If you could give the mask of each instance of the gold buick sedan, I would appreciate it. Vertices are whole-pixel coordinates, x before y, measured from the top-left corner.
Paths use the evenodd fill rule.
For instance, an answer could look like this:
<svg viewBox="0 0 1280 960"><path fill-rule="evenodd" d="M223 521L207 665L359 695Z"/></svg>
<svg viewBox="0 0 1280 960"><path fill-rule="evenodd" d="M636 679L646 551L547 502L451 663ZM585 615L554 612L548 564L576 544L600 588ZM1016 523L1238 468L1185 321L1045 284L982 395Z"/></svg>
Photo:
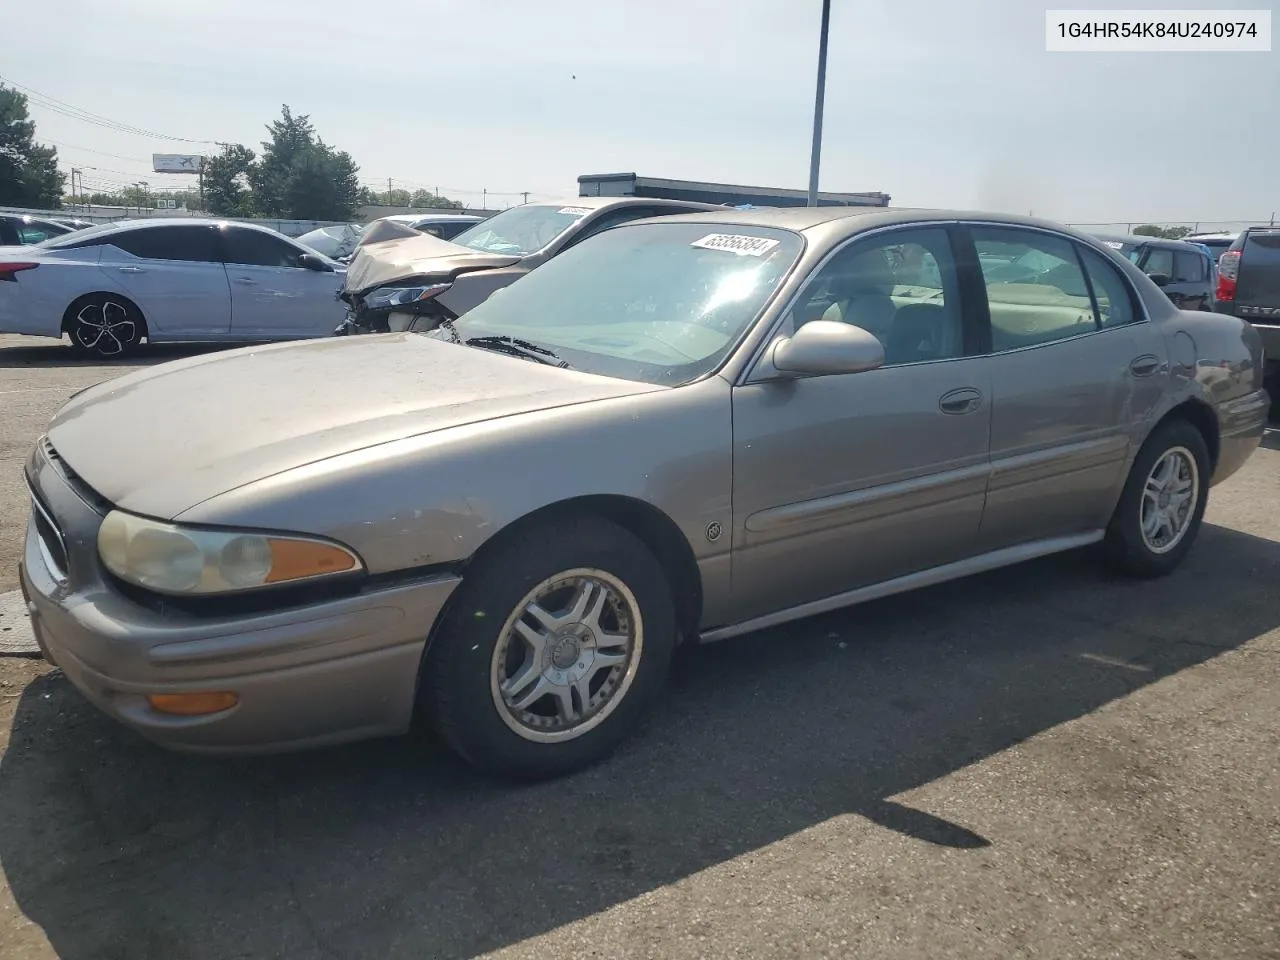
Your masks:
<svg viewBox="0 0 1280 960"><path fill-rule="evenodd" d="M485 771L518 779L560 775L600 759L632 732L660 692L677 643L710 641L1039 556L1095 544L1118 573L1145 578L1172 571L1194 543L1210 488L1239 469L1259 444L1268 408L1259 338L1249 323L1225 315L1179 311L1149 278L1097 240L1043 220L952 212L810 208L710 211L621 224L576 245L457 318L439 317L429 330L249 348L172 362L110 380L77 395L59 411L25 466L33 504L21 576L36 634L46 655L100 709L165 747L208 752L276 751L405 732L416 719L433 724L452 749Z"/></svg>

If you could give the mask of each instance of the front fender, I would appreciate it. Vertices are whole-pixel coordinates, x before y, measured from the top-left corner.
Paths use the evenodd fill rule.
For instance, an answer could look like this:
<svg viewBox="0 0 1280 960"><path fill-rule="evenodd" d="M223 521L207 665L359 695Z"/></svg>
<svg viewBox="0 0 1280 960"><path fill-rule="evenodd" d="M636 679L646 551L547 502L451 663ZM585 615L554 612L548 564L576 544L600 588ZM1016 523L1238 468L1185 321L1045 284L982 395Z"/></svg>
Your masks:
<svg viewBox="0 0 1280 960"><path fill-rule="evenodd" d="M182 514L184 522L297 531L333 538L357 550L373 574L464 562L508 525L542 508L582 496L613 495L645 502L671 518L688 542L703 575L704 599L708 611L729 594L729 538L708 539L706 531L714 523L731 530L732 423L729 383L715 376L699 383L625 398L592 401L458 427L371 447L280 473L215 497Z"/></svg>

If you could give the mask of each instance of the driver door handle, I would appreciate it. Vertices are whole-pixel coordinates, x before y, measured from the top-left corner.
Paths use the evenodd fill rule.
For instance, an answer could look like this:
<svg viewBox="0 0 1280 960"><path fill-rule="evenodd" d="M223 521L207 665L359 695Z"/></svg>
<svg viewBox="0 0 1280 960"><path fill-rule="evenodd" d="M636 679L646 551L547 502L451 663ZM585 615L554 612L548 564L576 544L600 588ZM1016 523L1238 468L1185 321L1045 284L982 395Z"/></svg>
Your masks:
<svg viewBox="0 0 1280 960"><path fill-rule="evenodd" d="M257 281L246 277L236 277L233 282L243 285L257 285Z"/></svg>
<svg viewBox="0 0 1280 960"><path fill-rule="evenodd" d="M955 415L962 415L978 410L982 403L982 395L976 388L958 388L943 395L939 401L939 408L944 414Z"/></svg>
<svg viewBox="0 0 1280 960"><path fill-rule="evenodd" d="M143 268L132 266L122 266L118 268L119 272L133 274L137 274L145 272Z"/></svg>

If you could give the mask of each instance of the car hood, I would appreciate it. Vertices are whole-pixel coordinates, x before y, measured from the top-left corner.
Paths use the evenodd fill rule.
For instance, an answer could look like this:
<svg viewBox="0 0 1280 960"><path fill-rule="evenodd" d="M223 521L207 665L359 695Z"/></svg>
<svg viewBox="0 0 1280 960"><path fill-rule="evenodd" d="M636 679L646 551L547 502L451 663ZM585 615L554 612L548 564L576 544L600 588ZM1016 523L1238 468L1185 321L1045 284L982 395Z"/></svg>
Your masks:
<svg viewBox="0 0 1280 960"><path fill-rule="evenodd" d="M650 392L664 388L577 372L406 333L317 340L240 349L172 362L110 380L75 395L55 416L48 429L48 440L66 465L97 493L122 509L168 520L211 497L280 472L378 444L483 421L567 405Z"/></svg>
<svg viewBox="0 0 1280 960"><path fill-rule="evenodd" d="M446 275L451 277L466 271L506 267L519 262L521 257L480 252L427 234L384 241L358 248L347 273L346 290L360 294L381 285L421 275Z"/></svg>

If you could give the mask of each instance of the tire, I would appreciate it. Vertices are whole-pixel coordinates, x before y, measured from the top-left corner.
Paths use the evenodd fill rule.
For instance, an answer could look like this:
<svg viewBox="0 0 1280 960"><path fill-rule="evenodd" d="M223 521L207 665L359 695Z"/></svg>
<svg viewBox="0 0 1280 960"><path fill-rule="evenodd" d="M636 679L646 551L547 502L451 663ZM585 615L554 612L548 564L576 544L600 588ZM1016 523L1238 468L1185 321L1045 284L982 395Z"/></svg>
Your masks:
<svg viewBox="0 0 1280 960"><path fill-rule="evenodd" d="M69 308L66 326L73 348L83 354L104 359L117 359L134 353L146 334L145 322L137 307L128 300L113 294L95 294L77 301Z"/></svg>
<svg viewBox="0 0 1280 960"><path fill-rule="evenodd" d="M568 515L524 529L467 572L429 643L419 684L420 708L453 751L484 773L507 780L534 781L563 775L600 761L636 729L663 689L676 641L677 622L670 586L659 561L634 534L612 522L592 515ZM537 600L543 620L520 612ZM571 608L585 596L586 615L577 618ZM555 623L548 613L569 613ZM629 646L614 642L629 636Z"/></svg>
<svg viewBox="0 0 1280 960"><path fill-rule="evenodd" d="M1138 578L1155 578L1172 572L1190 549L1200 529L1207 500L1211 470L1207 445L1201 432L1187 420L1175 419L1158 426L1139 451L1107 530L1104 549L1114 569L1127 576ZM1152 508L1165 512L1169 522L1156 524L1155 536L1143 530L1143 517L1152 518ZM1172 460L1175 469L1166 482L1155 473L1158 465L1165 471ZM1166 501L1154 485L1151 494L1147 493L1149 480L1154 484L1168 483L1162 490L1171 495ZM1178 494L1190 484L1190 490L1184 494L1184 509L1177 507Z"/></svg>

